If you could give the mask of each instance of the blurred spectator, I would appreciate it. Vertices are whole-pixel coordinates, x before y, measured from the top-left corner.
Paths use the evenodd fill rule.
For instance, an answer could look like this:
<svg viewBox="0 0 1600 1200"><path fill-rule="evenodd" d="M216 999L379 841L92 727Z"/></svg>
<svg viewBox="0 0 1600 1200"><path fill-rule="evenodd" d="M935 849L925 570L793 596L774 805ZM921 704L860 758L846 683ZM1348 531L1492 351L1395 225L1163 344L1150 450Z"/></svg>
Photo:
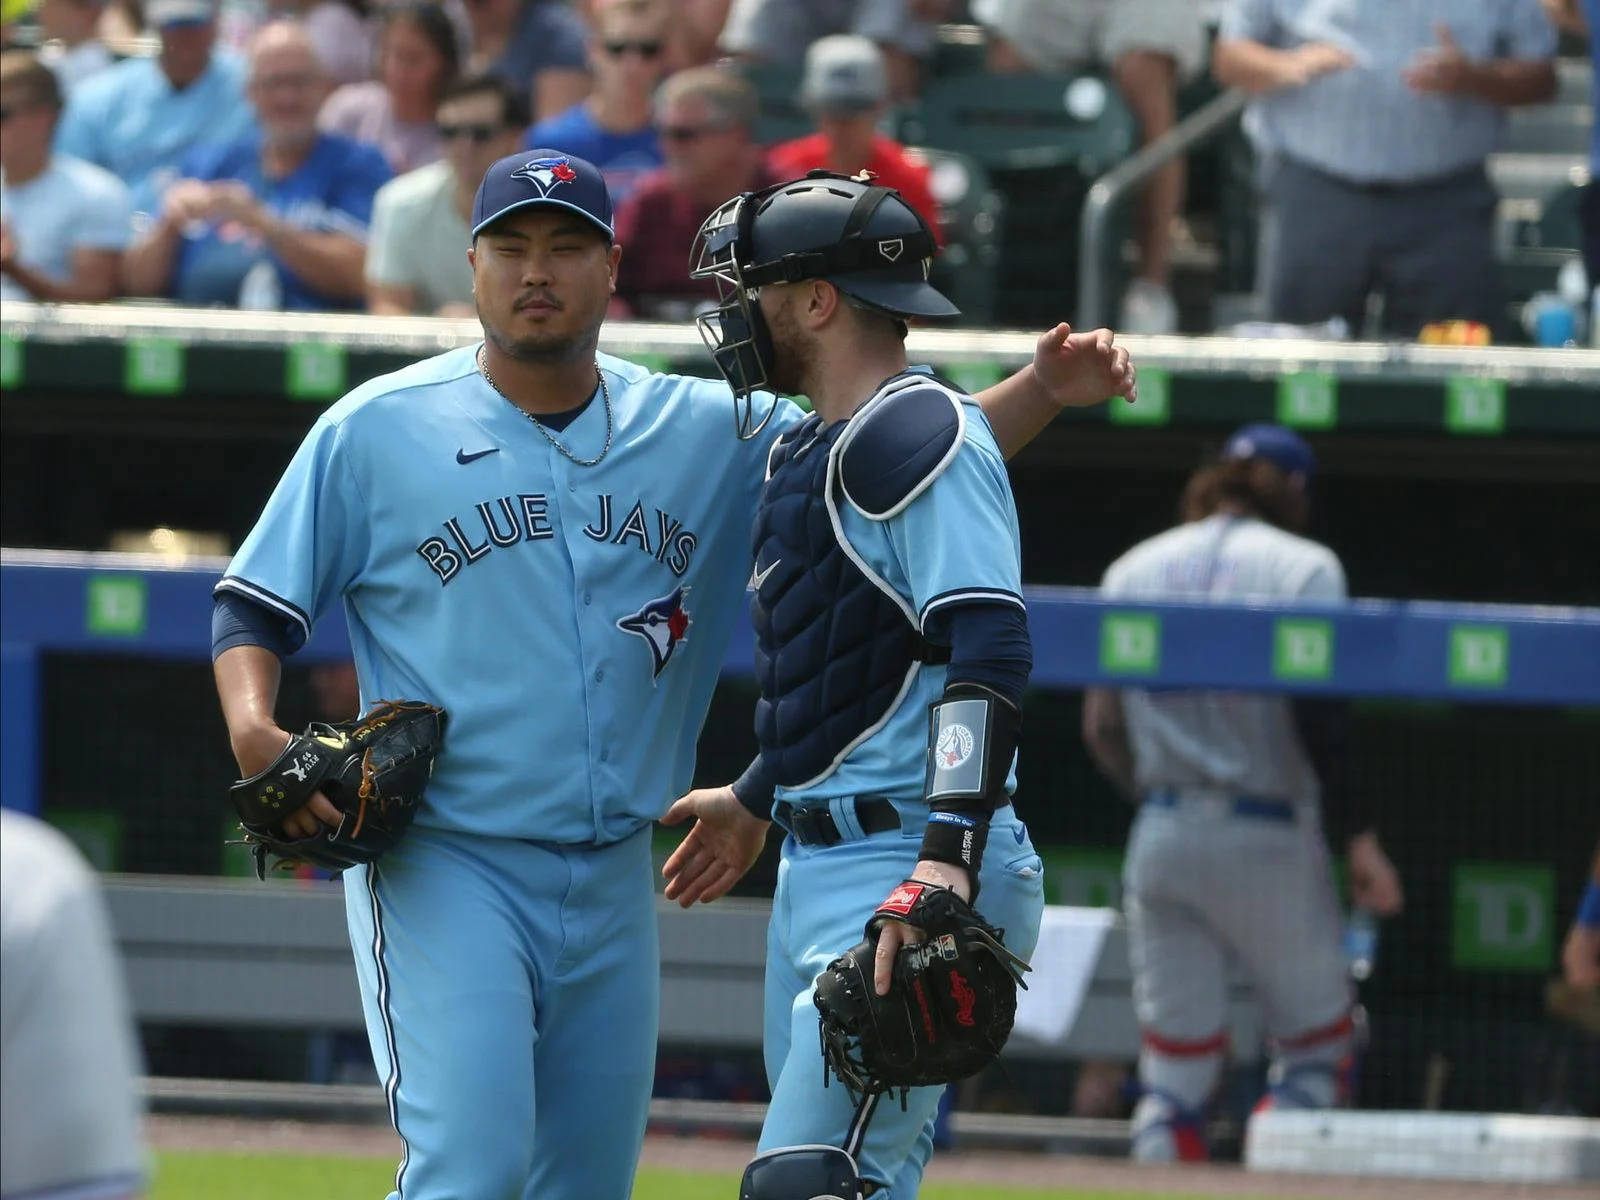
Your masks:
<svg viewBox="0 0 1600 1200"><path fill-rule="evenodd" d="M115 60L98 35L98 25L104 10L103 0L40 0L36 13L41 34L46 40L40 50L40 58L59 78L64 93L70 95L80 82L112 65Z"/></svg>
<svg viewBox="0 0 1600 1200"><path fill-rule="evenodd" d="M657 123L667 161L666 167L646 178L616 214L616 241L623 249L617 277L615 314L670 320L682 319L703 303L716 301L715 282L688 278L688 257L697 229L717 206L740 192L759 189L779 181L765 164L760 147L753 141L753 129L760 107L753 85L729 70L706 66L678 73L664 82L656 98Z"/></svg>
<svg viewBox="0 0 1600 1200"><path fill-rule="evenodd" d="M525 148L550 148L582 158L602 169L614 205L620 205L645 173L661 165L664 159L651 117L652 94L664 75L669 14L662 0L612 0L599 11L588 57L595 87L588 98L554 117L536 123L524 141Z"/></svg>
<svg viewBox="0 0 1600 1200"><path fill-rule="evenodd" d="M380 188L375 199L365 266L368 311L381 315L425 314L466 317L475 315L471 270L465 255L471 241L469 220L478 183L493 161L515 152L528 121L528 98L498 75L483 74L463 80L445 94L439 105L439 130L444 146L444 160L397 178Z"/></svg>
<svg viewBox="0 0 1600 1200"><path fill-rule="evenodd" d="M86 80L70 97L57 135L56 150L107 168L131 188L135 211L152 213L182 160L196 147L227 144L248 134L254 119L243 95L243 63L228 51L215 49L215 8L213 0L146 0L146 18L160 36L160 52L155 58L132 57Z"/></svg>
<svg viewBox="0 0 1600 1200"><path fill-rule="evenodd" d="M1562 958L1564 978L1571 987L1581 992L1600 991L1600 852L1596 853L1591 870L1590 877L1564 944Z"/></svg>
<svg viewBox="0 0 1600 1200"><path fill-rule="evenodd" d="M225 9L219 22L219 35L226 44L241 49L248 46L262 25L276 19L293 19L303 23L330 80L337 86L371 79L373 72L373 47L366 0L268 0L263 7Z"/></svg>
<svg viewBox="0 0 1600 1200"><path fill-rule="evenodd" d="M137 1036L104 900L97 878L79 851L60 833L30 816L0 811L0 1041L0 1195L38 1200L129 1200L143 1194L148 1163L141 1130L140 1059Z"/></svg>
<svg viewBox="0 0 1600 1200"><path fill-rule="evenodd" d="M1200 74L1205 61L1205 28L1195 0L989 0L973 9L991 33L989 69L1007 74L1034 71L1061 73L1095 63L1107 64L1140 126L1142 144L1149 144L1176 125L1178 81ZM1160 169L1144 188L1139 216L1140 272L1124 294L1119 328L1134 333L1171 333L1177 328L1177 310L1168 286L1173 229L1182 209L1186 167L1180 158Z"/></svg>
<svg viewBox="0 0 1600 1200"><path fill-rule="evenodd" d="M724 50L743 59L798 65L810 44L829 34L852 32L877 42L883 51L889 77L891 98L899 103L916 97L921 63L934 49L937 22L952 15L956 7L952 0L734 0L720 41Z"/></svg>
<svg viewBox="0 0 1600 1200"><path fill-rule="evenodd" d="M813 168L827 168L850 176L867 169L884 185L898 190L936 232L939 228L939 213L930 188L928 166L908 158L904 146L879 131L878 124L887 107L888 84L882 55L871 39L842 33L817 40L808 50L799 102L815 117L819 132L774 147L767 156L770 169L780 179L800 177Z"/></svg>
<svg viewBox="0 0 1600 1200"><path fill-rule="evenodd" d="M325 102L317 122L323 131L338 134L380 149L395 172L404 172L437 161L443 151L435 124L438 101L458 75L459 59L454 28L441 6L426 2L386 5L379 16L377 43L377 80L340 86Z"/></svg>
<svg viewBox="0 0 1600 1200"><path fill-rule="evenodd" d="M1411 339L1429 322L1462 319L1500 326L1491 233L1497 197L1484 168L1505 124L1505 107L1547 101L1553 96L1555 35L1537 0L1438 0L1430 5L1322 4L1307 0L1237 0L1224 17L1213 61L1217 79L1255 95L1246 125L1260 154L1262 205L1261 284L1268 319L1308 325L1338 315L1360 330L1369 291L1382 295L1384 331Z"/></svg>
<svg viewBox="0 0 1600 1200"><path fill-rule="evenodd" d="M1582 204L1583 252L1588 287L1592 293L1600 287L1600 119L1592 119L1589 177ZM1541 0L1553 23L1561 30L1578 37L1587 37L1590 47L1592 78L1600 82L1600 0Z"/></svg>
<svg viewBox="0 0 1600 1200"><path fill-rule="evenodd" d="M295 22L275 22L262 28L251 51L249 91L262 131L228 146L198 151L187 161L184 175L164 195L159 222L129 250L124 263L127 288L132 294L169 295L189 304L301 310L356 307L363 294L364 242L374 194L390 173L381 155L372 148L316 129L315 115L327 85L306 31Z"/></svg>
<svg viewBox="0 0 1600 1200"><path fill-rule="evenodd" d="M52 140L62 106L59 79L33 54L15 49L0 55L0 221L0 300L31 299L50 301L102 301L116 295L118 261L130 238L132 213L127 187L109 172L70 156L52 153Z"/></svg>
<svg viewBox="0 0 1600 1200"><path fill-rule="evenodd" d="M732 0L673 0L673 14L669 35L668 69L674 71L715 63L720 56L718 44L727 21Z"/></svg>
<svg viewBox="0 0 1600 1200"><path fill-rule="evenodd" d="M579 15L562 0L462 0L471 36L467 67L474 72L486 70L501 75L529 96L535 120L542 120L565 111L586 96L591 86L586 57L587 29Z"/></svg>

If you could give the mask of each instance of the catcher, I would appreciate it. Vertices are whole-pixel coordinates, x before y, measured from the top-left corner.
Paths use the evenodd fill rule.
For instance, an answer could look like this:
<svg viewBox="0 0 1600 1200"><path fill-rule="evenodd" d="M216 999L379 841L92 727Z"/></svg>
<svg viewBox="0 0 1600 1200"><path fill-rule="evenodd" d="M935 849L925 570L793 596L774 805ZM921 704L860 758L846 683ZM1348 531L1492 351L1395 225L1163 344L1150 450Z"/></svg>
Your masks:
<svg viewBox="0 0 1600 1200"><path fill-rule="evenodd" d="M906 364L906 317L952 315L956 309L925 280L934 236L899 195L868 180L818 174L728 202L700 230L698 274L718 280L724 304L701 323L749 425L767 390L807 394L816 412L775 442L754 527L758 761L732 787L691 792L669 810L666 822L698 821L666 864L667 896L686 904L718 896L752 864L772 818L786 829L768 945L764 1050L773 1099L741 1191L745 1200L807 1200L819 1196L912 1200L921 1182L942 1085L979 1071L996 1057L1011 1028L1017 979L1036 940L1043 907L1041 862L1010 802L1022 696L1031 665L1015 509L1002 459L986 419L968 395ZM817 1065L819 1011L827 1067L848 1086L822 1090ZM1105 330L1086 341L1118 355ZM981 887L990 924L971 907ZM902 1103L873 1112L892 1088Z"/></svg>
<svg viewBox="0 0 1600 1200"><path fill-rule="evenodd" d="M415 815L442 739L447 714L439 707L417 701L381 701L355 722L332 724L314 722L292 738L275 760L259 773L235 783L229 792L255 860L257 875L264 880L270 854L279 868L307 864L335 871L376 860L403 834ZM298 813L307 805L321 820L307 820Z"/></svg>

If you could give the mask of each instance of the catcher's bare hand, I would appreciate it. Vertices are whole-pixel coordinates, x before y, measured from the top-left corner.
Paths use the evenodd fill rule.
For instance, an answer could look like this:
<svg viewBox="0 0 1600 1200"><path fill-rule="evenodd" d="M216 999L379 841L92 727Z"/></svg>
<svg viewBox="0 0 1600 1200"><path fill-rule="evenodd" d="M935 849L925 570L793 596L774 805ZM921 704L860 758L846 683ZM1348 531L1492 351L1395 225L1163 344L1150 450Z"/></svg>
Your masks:
<svg viewBox="0 0 1600 1200"><path fill-rule="evenodd" d="M899 920L889 920L884 922L880 930L874 960L874 990L879 995L887 995L891 987L893 966L898 952L902 947L923 941L926 935L920 930ZM971 878L965 869L947 863L931 860L920 860L910 878L950 889L966 901L970 902L973 890Z"/></svg>
<svg viewBox="0 0 1600 1200"><path fill-rule="evenodd" d="M662 819L664 825L678 825L693 817L696 822L662 867L666 897L687 908L698 902L707 903L722 897L753 865L764 847L769 823L752 815L739 801L730 786L695 790L676 800Z"/></svg>
<svg viewBox="0 0 1600 1200"><path fill-rule="evenodd" d="M273 724L245 732L233 741L233 750L243 777L250 778L271 765L293 739L293 735ZM292 838L313 837L324 823L328 828L338 828L343 814L319 791L313 794L308 802L285 818L282 823L283 833Z"/></svg>
<svg viewBox="0 0 1600 1200"><path fill-rule="evenodd" d="M1037 343L1033 364L1035 377L1052 401L1060 407L1080 407L1094 405L1116 396L1130 403L1137 401L1136 371L1125 347L1116 345L1114 332L1106 327L1086 333L1074 333L1069 323L1061 323L1042 334Z"/></svg>

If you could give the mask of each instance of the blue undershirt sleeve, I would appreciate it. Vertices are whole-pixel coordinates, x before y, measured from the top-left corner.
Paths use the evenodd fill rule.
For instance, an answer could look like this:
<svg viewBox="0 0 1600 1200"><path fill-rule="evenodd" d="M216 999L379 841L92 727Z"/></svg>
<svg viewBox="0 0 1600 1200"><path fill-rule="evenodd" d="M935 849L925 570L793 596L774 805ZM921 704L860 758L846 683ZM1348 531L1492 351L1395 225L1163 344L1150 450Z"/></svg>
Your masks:
<svg viewBox="0 0 1600 1200"><path fill-rule="evenodd" d="M242 645L255 645L264 647L281 659L292 654L304 645L304 633L299 625L265 606L235 592L218 592L214 600L212 631L213 639L213 661L228 649Z"/></svg>
<svg viewBox="0 0 1600 1200"><path fill-rule="evenodd" d="M943 607L929 614L928 636L933 642L948 643L952 651L945 685L974 682L999 694L1019 710L1032 665L1031 643L1025 611L1013 603L976 601Z"/></svg>

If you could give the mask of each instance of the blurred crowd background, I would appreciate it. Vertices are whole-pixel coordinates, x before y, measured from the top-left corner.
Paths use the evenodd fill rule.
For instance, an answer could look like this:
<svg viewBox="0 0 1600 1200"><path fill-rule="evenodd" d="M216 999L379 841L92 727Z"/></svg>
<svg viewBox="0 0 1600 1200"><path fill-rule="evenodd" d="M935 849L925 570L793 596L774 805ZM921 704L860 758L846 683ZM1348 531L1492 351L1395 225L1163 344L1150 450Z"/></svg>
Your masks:
<svg viewBox="0 0 1600 1200"><path fill-rule="evenodd" d="M1037 326L1070 314L1082 272L1105 274L1108 320L1127 332L1311 333L1317 336L1588 344L1600 262L1588 0L1453 0L1433 5L1309 4L1293 0L273 0L5 0L0 300L97 301L121 297L248 309L471 315L466 216L484 167L520 147L576 154L603 167L614 193L625 254L614 316L679 320L708 298L684 269L691 232L729 195L816 167L873 171L925 213L946 245L938 276L972 325ZM1079 219L1090 184L1231 89L1249 98L1244 118L1143 173L1100 244L1080 248Z"/></svg>

